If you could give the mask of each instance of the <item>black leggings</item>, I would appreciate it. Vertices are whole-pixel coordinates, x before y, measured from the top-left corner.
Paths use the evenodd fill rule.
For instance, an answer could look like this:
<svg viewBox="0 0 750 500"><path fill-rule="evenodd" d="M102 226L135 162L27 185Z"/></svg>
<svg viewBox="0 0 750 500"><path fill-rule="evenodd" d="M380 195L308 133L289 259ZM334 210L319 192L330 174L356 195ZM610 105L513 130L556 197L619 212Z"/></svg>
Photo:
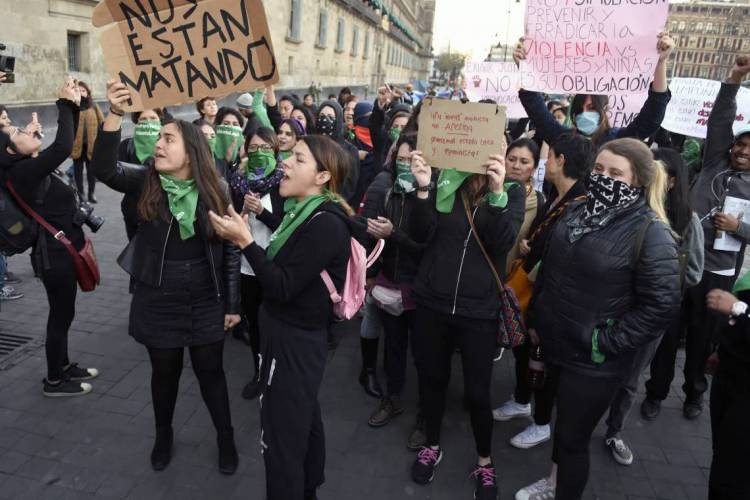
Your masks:
<svg viewBox="0 0 750 500"><path fill-rule="evenodd" d="M260 342L259 323L258 319L259 309L262 302L262 291L260 283L255 276L241 274L241 293L242 311L248 325L250 344L254 361L255 373L254 380L258 377L259 364Z"/></svg>
<svg viewBox="0 0 750 500"><path fill-rule="evenodd" d="M193 370L198 380L202 397L208 409L215 427L220 432L229 430L231 426L231 419L226 381L223 366L223 352L224 340L210 344L189 347L189 351ZM151 389L156 424L157 428L171 426L179 387L179 380L182 372L184 348L168 348L164 349L148 347L152 366Z"/></svg>
<svg viewBox="0 0 750 500"><path fill-rule="evenodd" d="M464 389L470 407L471 421L478 456L490 457L493 425L490 401L490 386L497 331L496 320L484 320L440 313L418 305L415 314L414 328L412 332L412 346L419 379L420 405L425 418L427 441L430 446L439 445L441 426L445 405L445 398L451 374L452 359L457 346L461 352L464 376Z"/></svg>
<svg viewBox="0 0 750 500"><path fill-rule="evenodd" d="M85 162L88 184L88 193L94 193L96 182L96 177L91 167L90 161L88 160L87 153L87 146L84 144L81 155L78 159L73 160L74 172L74 176L78 192L83 194L83 174L84 164Z"/></svg>
<svg viewBox="0 0 750 500"><path fill-rule="evenodd" d="M528 365L530 354L530 346L528 341L513 349L515 360L516 385L514 393L514 400L520 404L529 404L533 393L535 404L533 417L536 425L549 425L551 420L552 413L554 406L554 400L557 382L555 378L558 373L554 370L545 369L545 380L543 386L538 390L532 391L528 385Z"/></svg>
<svg viewBox="0 0 750 500"><path fill-rule="evenodd" d="M42 271L42 281L46 291L49 307L45 348L47 363L47 379L51 381L60 381L63 375L63 368L69 364L68 351L68 332L75 315L75 303L77 291L77 280L72 259L66 250L58 251L48 249L48 253L51 269Z"/></svg>

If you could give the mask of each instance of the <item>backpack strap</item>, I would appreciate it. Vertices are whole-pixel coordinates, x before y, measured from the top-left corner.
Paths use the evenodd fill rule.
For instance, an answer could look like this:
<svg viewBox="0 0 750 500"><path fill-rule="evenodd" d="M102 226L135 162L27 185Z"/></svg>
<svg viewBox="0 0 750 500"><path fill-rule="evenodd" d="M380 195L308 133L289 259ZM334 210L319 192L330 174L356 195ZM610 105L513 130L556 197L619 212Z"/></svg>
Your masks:
<svg viewBox="0 0 750 500"><path fill-rule="evenodd" d="M656 217L652 217L646 214L643 218L644 221L640 227L638 232L636 236L634 248L634 258L633 262L635 267L637 267L640 259L642 249L645 239L646 234L652 222L656 221L658 219Z"/></svg>
<svg viewBox="0 0 750 500"><path fill-rule="evenodd" d="M479 237L473 220L473 216L471 212L468 199L465 193L462 190L461 194L464 208L471 230L478 245L489 266L497 285L499 291L503 292L504 288L503 284L493 262Z"/></svg>

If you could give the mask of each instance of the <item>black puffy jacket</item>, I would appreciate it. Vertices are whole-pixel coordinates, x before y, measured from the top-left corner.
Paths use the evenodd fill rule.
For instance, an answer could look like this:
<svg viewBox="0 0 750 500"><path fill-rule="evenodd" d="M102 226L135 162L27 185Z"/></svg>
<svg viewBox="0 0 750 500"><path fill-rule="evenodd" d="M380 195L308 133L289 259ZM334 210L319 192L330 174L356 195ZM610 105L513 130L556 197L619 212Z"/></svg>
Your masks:
<svg viewBox="0 0 750 500"><path fill-rule="evenodd" d="M554 227L535 288L532 310L534 325L539 336L545 357L548 361L594 376L622 377L629 374L636 349L661 335L679 311L680 287L676 243L668 226L654 218L655 214L641 200L601 229L587 234L571 244L568 235L568 222L584 209L583 201L572 205ZM605 355L605 361L599 365L592 362L592 336L595 328L604 326L608 319L615 322L611 329L601 329L598 341L599 350ZM635 247L639 231L650 221L639 253Z"/></svg>
<svg viewBox="0 0 750 500"><path fill-rule="evenodd" d="M412 293L417 304L442 313L480 319L497 319L499 311L499 302L497 285L492 273L471 231L460 193L457 193L452 211L448 214L438 213L435 207L435 195L434 190L426 201L415 197L410 228L414 242L427 244L419 268ZM475 226L486 249L493 259L495 267L502 276L508 252L514 244L524 216L525 200L525 191L518 183L508 187L508 202L505 208L494 207L483 201L473 209Z"/></svg>

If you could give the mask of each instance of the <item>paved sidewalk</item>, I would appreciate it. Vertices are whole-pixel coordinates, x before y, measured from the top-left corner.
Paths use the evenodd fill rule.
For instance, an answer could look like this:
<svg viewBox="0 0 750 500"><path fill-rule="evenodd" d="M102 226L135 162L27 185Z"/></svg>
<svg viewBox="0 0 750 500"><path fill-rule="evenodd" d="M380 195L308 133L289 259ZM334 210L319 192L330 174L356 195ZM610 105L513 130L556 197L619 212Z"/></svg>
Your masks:
<svg viewBox="0 0 750 500"><path fill-rule="evenodd" d="M253 367L249 348L237 340L227 339L225 360L235 431L241 458L239 473L230 478L218 474L215 435L190 367L184 370L174 424L176 436L173 462L165 472L153 473L148 458L154 435L149 387L150 369L145 350L127 335L129 307L128 278L115 262L126 241L119 208L119 195L99 185L97 212L108 219L101 231L93 237L102 270L102 286L91 294L79 294L76 317L70 333L71 360L100 369L101 376L93 381L94 392L86 397L61 400L43 398L40 383L45 374L44 350L37 344L17 360L18 364L0 372L0 499L165 498L194 499L264 499L264 470L260 453L258 403L243 400L239 394ZM424 488L411 482L408 469L414 456L405 449L405 441L413 423L416 388L414 370L410 368L406 393L407 412L385 428L370 429L365 422L378 403L363 393L356 380L360 365L357 323L337 325L343 340L330 359L320 396L327 436L327 482L318 495L323 500L471 499L473 484L469 477L475 459L469 417L462 409L461 365L457 357L447 402L443 446L446 454L433 484ZM636 406L624 434L634 446L636 461L630 468L616 465L602 445L603 428L597 429L591 446L592 464L586 499L706 499L711 447L708 411L694 423L681 418L680 374L657 422L643 422ZM507 440L526 426L525 420L494 424L494 460L500 476L501 498L510 499L519 488L538 479L548 471L551 443L524 451L512 448ZM10 258L9 268L25 280L16 287L27 295L23 300L1 304L0 331L43 338L48 311L42 284L33 278L27 255ZM513 387L512 356L506 356L494 366L493 402L496 406L506 400Z"/></svg>

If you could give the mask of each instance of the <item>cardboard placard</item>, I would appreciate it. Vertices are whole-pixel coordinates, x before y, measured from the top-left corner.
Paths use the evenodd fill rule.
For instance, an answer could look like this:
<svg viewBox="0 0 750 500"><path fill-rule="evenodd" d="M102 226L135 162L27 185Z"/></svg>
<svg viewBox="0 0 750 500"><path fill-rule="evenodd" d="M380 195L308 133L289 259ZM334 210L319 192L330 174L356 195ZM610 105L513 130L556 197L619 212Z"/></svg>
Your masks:
<svg viewBox="0 0 750 500"><path fill-rule="evenodd" d="M92 22L97 27L110 25L102 31L101 42L108 72L133 91L133 100L123 109L133 111L194 102L205 96L219 97L235 92L249 90L277 82L279 78L270 35L262 0L102 0L93 11Z"/></svg>
<svg viewBox="0 0 750 500"><path fill-rule="evenodd" d="M460 171L485 174L485 170L481 165L493 154L505 154L506 144L504 135L506 127L506 111L504 106L490 104L468 103L443 99L430 98L423 102L420 114L417 149L422 151L427 164L435 168L446 169L454 168Z"/></svg>
<svg viewBox="0 0 750 500"><path fill-rule="evenodd" d="M695 78L673 78L670 84L672 98L667 107L662 125L664 129L691 137L706 138L708 119L713 108L715 99L721 87L721 83L717 81ZM750 125L750 90L741 86L736 96L737 110L733 127L735 133L742 127Z"/></svg>
<svg viewBox="0 0 750 500"><path fill-rule="evenodd" d="M664 29L668 13L668 0L635 0L626 2L619 0L527 0L525 19L525 41L526 59L522 64L524 88L551 93L592 94L609 95L627 93L641 93L647 91L658 61L657 34Z"/></svg>

